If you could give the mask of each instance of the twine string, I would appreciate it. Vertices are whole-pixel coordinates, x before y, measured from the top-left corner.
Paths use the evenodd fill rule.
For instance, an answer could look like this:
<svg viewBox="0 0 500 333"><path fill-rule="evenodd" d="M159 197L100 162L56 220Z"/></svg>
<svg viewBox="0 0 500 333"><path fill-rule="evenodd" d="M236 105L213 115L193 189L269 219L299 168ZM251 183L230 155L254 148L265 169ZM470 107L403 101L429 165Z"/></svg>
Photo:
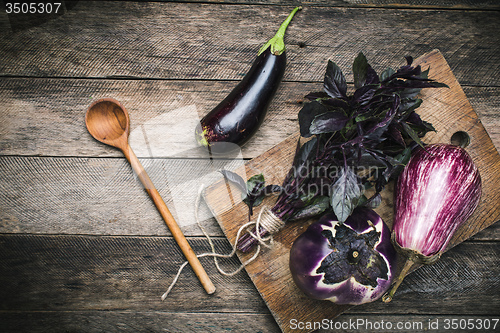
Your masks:
<svg viewBox="0 0 500 333"><path fill-rule="evenodd" d="M199 258L206 257L214 257L214 263L219 273L225 276L233 276L240 272L243 268L255 260L258 256L261 249L261 245L267 248L271 247L273 243L272 235L281 229L285 224L266 206L262 207L255 221L251 221L244 224L238 229L235 242L230 253L225 254L217 253L213 241L201 223L199 217L198 212L204 187L203 183L199 189L195 204L195 220L198 226L208 241L212 252L203 253L196 256ZM232 258L236 253L237 249L237 245L241 237L241 234L254 225L257 232L256 234L249 232L250 235L255 238L258 242L255 252L252 257L242 263L235 270L228 272L224 271L220 266L217 258ZM186 261L180 266L178 271L167 290L161 297L161 301L165 300L177 282L184 268L189 263ZM262 228L268 231L269 235L261 238L259 231Z"/></svg>
<svg viewBox="0 0 500 333"><path fill-rule="evenodd" d="M258 241L258 244L262 245L268 248L272 247L273 241L273 235L279 231L284 227L285 223L271 211L268 207L264 205L261 209L256 220L254 224L255 226L256 233L248 232L252 237ZM267 231L269 234L268 236L262 237L259 232L261 228Z"/></svg>

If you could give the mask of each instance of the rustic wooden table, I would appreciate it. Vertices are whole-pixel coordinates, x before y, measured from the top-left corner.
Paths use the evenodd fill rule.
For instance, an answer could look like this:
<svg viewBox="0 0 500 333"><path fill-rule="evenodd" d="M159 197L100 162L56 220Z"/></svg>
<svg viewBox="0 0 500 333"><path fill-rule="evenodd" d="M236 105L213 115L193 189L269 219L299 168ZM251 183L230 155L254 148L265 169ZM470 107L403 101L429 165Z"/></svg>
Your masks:
<svg viewBox="0 0 500 333"><path fill-rule="evenodd" d="M114 97L128 109L131 121L130 142L197 253L211 250L194 220L194 207L198 188L219 178L218 169L236 167L266 151L298 130L297 115L303 94L320 89L327 60L332 59L344 68L351 83L350 65L358 52L362 50L377 71L403 64L405 55L418 56L438 47L442 52L496 146L500 150L500 5L498 1L438 0L401 1L377 0L355 1L309 0L289 25L286 37L288 64L284 80L259 132L234 159L211 159L193 144L193 130L197 120L217 104L247 71L259 47L272 36L283 19L299 1L197 0L153 2L75 2L63 1L58 15L7 14L8 4L0 14L0 331L5 332L82 332L149 331L188 332L276 332L280 330L245 271L231 277L219 276L210 258L201 260L217 288L215 295L206 295L192 271L187 267L166 301L159 300L184 259L160 216L119 151L95 141L85 129L84 118L88 104L101 97ZM500 313L499 283L500 229L497 223L447 252L437 264L419 269L405 279L393 304L377 302L355 307L336 319L344 332L374 331L365 325L352 326L352 322L378 324L381 332L418 332L438 321L442 332L454 323L491 323L490 332ZM200 205L200 217L219 252L229 252L230 245L206 206ZM238 265L237 258L221 263L227 270ZM392 330L382 323L393 323Z"/></svg>

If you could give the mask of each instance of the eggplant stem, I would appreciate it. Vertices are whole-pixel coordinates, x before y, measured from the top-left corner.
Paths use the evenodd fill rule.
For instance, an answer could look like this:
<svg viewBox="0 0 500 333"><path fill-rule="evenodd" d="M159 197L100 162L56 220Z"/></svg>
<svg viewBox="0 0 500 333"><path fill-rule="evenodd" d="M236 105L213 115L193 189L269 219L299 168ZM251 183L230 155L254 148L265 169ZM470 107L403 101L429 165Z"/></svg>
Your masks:
<svg viewBox="0 0 500 333"><path fill-rule="evenodd" d="M271 53L275 55L281 55L285 50L284 38L285 32L288 26L296 12L303 8L299 6L294 8L294 9L289 15L285 21L283 22L273 38L272 38L265 44L261 48L258 53L259 56L261 54L271 46Z"/></svg>
<svg viewBox="0 0 500 333"><path fill-rule="evenodd" d="M402 282L403 280L415 263L415 258L409 257L406 261L391 290L385 294L382 298L382 302L388 303L392 300L395 293L398 288Z"/></svg>

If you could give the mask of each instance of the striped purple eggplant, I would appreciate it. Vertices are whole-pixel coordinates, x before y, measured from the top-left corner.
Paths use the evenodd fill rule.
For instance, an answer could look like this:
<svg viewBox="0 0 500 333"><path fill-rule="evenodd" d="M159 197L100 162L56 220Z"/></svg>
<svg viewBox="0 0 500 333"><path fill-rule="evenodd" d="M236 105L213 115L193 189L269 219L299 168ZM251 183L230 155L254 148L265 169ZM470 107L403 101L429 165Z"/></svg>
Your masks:
<svg viewBox="0 0 500 333"><path fill-rule="evenodd" d="M365 207L357 207L344 223L339 222L335 214L331 213L326 214L313 224L293 243L290 253L290 270L295 283L306 295L314 299L329 300L337 304L360 304L373 301L381 297L390 287L396 264L396 252L391 242L389 229L378 214L374 211Z"/></svg>
<svg viewBox="0 0 500 333"><path fill-rule="evenodd" d="M395 246L408 256L407 262L391 291L384 296L384 302L390 302L397 288L406 274L415 263L429 264L435 262L445 250L456 231L463 225L472 214L478 205L481 195L481 180L479 172L468 153L462 147L446 144L432 144L415 152L399 177L396 187L395 196L395 213L392 238Z"/></svg>

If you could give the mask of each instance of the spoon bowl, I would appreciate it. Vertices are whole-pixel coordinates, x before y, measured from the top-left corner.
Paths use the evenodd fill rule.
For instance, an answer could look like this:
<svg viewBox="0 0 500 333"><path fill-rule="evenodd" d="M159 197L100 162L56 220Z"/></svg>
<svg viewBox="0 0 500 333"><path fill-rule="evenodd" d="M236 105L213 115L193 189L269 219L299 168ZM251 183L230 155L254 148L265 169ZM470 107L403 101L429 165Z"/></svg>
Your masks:
<svg viewBox="0 0 500 333"><path fill-rule="evenodd" d="M208 276L175 220L159 193L156 189L148 175L128 143L129 129L129 117L127 112L121 103L111 98L104 98L96 101L89 106L85 118L86 125L89 132L96 140L111 146L118 148L122 151L147 192L155 204L173 236L190 265L208 294L215 293L215 287Z"/></svg>
<svg viewBox="0 0 500 333"><path fill-rule="evenodd" d="M90 105L87 111L85 119L86 125L89 132L95 139L106 144L122 149L128 143L129 127L129 118L128 113L121 103L111 98L104 98L96 101Z"/></svg>

